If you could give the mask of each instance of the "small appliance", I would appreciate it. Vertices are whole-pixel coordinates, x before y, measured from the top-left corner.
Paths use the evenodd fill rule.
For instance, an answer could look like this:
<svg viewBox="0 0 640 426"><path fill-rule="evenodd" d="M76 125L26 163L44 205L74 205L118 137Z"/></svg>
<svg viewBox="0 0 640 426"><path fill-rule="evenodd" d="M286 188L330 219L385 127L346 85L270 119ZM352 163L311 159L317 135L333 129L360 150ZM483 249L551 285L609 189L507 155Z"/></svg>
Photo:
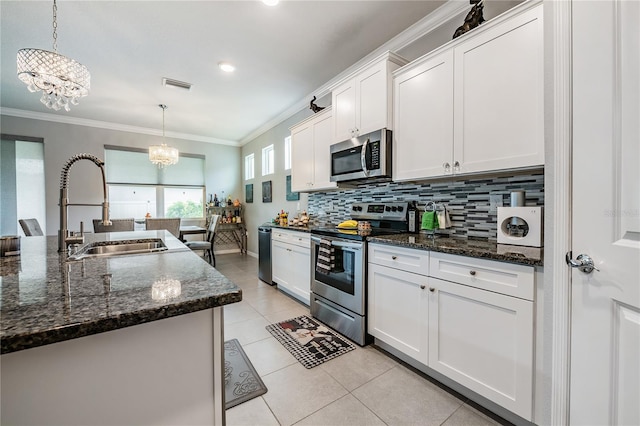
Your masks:
<svg viewBox="0 0 640 426"><path fill-rule="evenodd" d="M331 174L329 179L333 182L340 182L362 180L391 180L391 144L392 138L390 129L382 129L331 145L330 150Z"/></svg>
<svg viewBox="0 0 640 426"><path fill-rule="evenodd" d="M498 224L497 243L521 246L538 247L542 247L543 243L543 206L525 206L525 191L515 191L511 193L511 201L509 207L497 207L497 222Z"/></svg>

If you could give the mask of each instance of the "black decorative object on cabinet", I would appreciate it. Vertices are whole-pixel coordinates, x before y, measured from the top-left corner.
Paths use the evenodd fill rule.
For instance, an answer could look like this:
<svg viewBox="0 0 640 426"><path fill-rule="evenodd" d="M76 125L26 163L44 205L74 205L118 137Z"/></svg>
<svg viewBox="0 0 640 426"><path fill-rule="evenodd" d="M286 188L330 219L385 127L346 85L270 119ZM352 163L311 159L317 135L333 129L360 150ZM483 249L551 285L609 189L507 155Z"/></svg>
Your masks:
<svg viewBox="0 0 640 426"><path fill-rule="evenodd" d="M320 107L315 104L316 98L316 96L313 96L313 98L310 102L310 109L315 113L317 113L326 108L324 107Z"/></svg>
<svg viewBox="0 0 640 426"><path fill-rule="evenodd" d="M474 5L466 16L463 25L457 28L453 35L453 39L454 39L460 36L483 23L485 20L483 16L483 0L471 0L470 3Z"/></svg>

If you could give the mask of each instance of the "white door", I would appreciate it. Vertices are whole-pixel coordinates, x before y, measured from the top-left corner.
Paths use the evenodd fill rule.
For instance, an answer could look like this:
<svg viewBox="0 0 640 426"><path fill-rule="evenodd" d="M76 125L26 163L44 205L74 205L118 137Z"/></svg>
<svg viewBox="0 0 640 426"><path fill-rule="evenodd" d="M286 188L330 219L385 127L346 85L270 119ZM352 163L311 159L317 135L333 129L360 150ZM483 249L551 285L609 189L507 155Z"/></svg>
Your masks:
<svg viewBox="0 0 640 426"><path fill-rule="evenodd" d="M313 189L317 190L337 187L337 182L330 182L331 169L330 146L332 142L332 130L333 122L331 112L326 112L323 117L318 117L318 121L314 121L313 132Z"/></svg>
<svg viewBox="0 0 640 426"><path fill-rule="evenodd" d="M587 273L576 268L572 270L572 302L570 420L571 425L640 425L640 133L639 129L640 77L639 55L640 49L640 1L611 0L607 1L572 1L573 71L573 154L572 247L574 260L581 254L590 255L599 271Z"/></svg>
<svg viewBox="0 0 640 426"><path fill-rule="evenodd" d="M313 145L313 127L311 123L304 123L306 124L292 130L291 139L291 190L295 192L304 192L312 189L311 185L313 181L314 163L313 151L310 149Z"/></svg>

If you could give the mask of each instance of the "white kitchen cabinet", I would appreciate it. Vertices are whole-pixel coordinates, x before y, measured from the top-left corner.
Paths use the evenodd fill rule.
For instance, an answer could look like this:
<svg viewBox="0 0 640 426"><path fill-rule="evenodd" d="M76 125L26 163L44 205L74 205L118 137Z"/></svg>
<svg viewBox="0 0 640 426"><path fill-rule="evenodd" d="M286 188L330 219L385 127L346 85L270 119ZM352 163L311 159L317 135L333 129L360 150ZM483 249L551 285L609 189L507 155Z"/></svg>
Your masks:
<svg viewBox="0 0 640 426"><path fill-rule="evenodd" d="M310 235L305 232L283 230L274 228L272 231L272 281L277 284L278 288L282 290L308 305L310 302L310 282L311 278L310 265Z"/></svg>
<svg viewBox="0 0 640 426"><path fill-rule="evenodd" d="M534 335L534 314L535 276L534 267L373 243L368 245L368 333L385 344L529 421L533 419Z"/></svg>
<svg viewBox="0 0 640 426"><path fill-rule="evenodd" d="M533 398L533 375L534 371L533 354L533 302L492 292L429 277L429 346L428 366L492 401L528 420L532 420Z"/></svg>
<svg viewBox="0 0 640 426"><path fill-rule="evenodd" d="M390 52L386 52L362 67L332 90L332 105L334 113L333 130L332 134L334 143L343 141L358 135L365 134L383 128L392 128L392 71L407 63L405 59Z"/></svg>
<svg viewBox="0 0 640 426"><path fill-rule="evenodd" d="M409 356L425 364L428 364L428 340L427 327L428 318L427 277L376 264L369 263L368 278L368 333L373 336L383 341Z"/></svg>
<svg viewBox="0 0 640 426"><path fill-rule="evenodd" d="M297 192L305 192L337 188L337 183L330 181L330 156L329 147L331 143L332 119L331 106L291 128L291 147L292 151L291 180L291 190Z"/></svg>
<svg viewBox="0 0 640 426"><path fill-rule="evenodd" d="M543 9L541 4L529 10L464 41L454 49L455 68L454 73L454 146L453 165L454 173L466 173L544 165L544 106ZM459 162L459 171L454 165Z"/></svg>
<svg viewBox="0 0 640 426"><path fill-rule="evenodd" d="M462 37L400 69L394 76L394 158L393 179L399 181L530 167L538 167L544 165L544 108L543 89L544 77L542 4L532 6L525 5L479 27Z"/></svg>
<svg viewBox="0 0 640 426"><path fill-rule="evenodd" d="M403 69L402 73L394 77L394 108L393 181L399 181L439 176L444 174L443 164L452 163L453 145L453 50L446 51Z"/></svg>

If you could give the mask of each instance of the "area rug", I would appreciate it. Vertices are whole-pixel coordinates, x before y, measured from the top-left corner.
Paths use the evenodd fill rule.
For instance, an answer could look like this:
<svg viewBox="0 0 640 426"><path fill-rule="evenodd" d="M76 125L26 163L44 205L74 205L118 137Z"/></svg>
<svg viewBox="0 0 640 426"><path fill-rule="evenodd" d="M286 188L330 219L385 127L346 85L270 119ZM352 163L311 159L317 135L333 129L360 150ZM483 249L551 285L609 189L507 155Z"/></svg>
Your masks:
<svg viewBox="0 0 640 426"><path fill-rule="evenodd" d="M224 342L225 378L225 393L226 409L230 408L266 393L267 389L236 338Z"/></svg>
<svg viewBox="0 0 640 426"><path fill-rule="evenodd" d="M328 361L352 350L357 349L355 345L326 326L304 315L267 326L265 327L305 368L309 369Z"/></svg>

